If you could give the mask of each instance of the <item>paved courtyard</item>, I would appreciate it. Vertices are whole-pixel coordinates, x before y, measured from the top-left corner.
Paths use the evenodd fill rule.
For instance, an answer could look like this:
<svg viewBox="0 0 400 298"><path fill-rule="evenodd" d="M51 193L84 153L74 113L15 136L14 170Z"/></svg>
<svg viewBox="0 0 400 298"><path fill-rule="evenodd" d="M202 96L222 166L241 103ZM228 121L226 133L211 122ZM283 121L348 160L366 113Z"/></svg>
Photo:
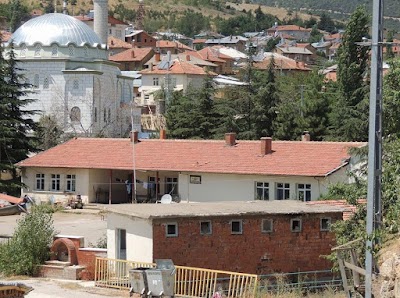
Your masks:
<svg viewBox="0 0 400 298"><path fill-rule="evenodd" d="M105 237L106 231L106 215L99 214L99 210L83 209L85 210L73 210L66 212L57 212L53 214L54 227L58 234L66 235L83 236L85 237L85 246L89 246L89 243L96 244L101 237ZM17 225L17 221L25 215L0 216L0 235L11 235Z"/></svg>

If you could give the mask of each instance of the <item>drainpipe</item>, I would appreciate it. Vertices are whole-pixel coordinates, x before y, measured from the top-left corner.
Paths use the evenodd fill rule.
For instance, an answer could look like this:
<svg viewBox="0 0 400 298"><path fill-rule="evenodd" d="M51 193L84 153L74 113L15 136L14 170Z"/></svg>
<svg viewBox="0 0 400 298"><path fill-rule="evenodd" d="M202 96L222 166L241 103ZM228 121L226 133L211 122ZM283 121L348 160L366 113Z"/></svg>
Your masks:
<svg viewBox="0 0 400 298"><path fill-rule="evenodd" d="M159 185L159 181L158 183L159 179L159 171L157 171L156 174L156 201L158 201Z"/></svg>
<svg viewBox="0 0 400 298"><path fill-rule="evenodd" d="M112 171L110 168L109 183L109 205L111 205L112 201Z"/></svg>

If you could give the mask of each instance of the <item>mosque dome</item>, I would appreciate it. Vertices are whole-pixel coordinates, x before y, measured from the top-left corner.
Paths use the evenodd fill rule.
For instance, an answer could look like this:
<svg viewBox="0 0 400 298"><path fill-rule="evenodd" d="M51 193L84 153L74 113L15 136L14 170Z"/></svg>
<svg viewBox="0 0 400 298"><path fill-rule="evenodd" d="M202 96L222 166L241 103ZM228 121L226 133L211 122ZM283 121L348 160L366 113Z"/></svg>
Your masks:
<svg viewBox="0 0 400 298"><path fill-rule="evenodd" d="M46 14L32 19L23 24L19 29L14 32L11 38L16 46L24 44L27 46L32 46L37 43L39 43L43 46L49 46L52 44L56 43L60 46L66 46L74 43L77 46L82 46L85 44L92 47L96 47L101 44L101 40L91 28L79 20L68 15L57 13L52 13L50 14Z"/></svg>

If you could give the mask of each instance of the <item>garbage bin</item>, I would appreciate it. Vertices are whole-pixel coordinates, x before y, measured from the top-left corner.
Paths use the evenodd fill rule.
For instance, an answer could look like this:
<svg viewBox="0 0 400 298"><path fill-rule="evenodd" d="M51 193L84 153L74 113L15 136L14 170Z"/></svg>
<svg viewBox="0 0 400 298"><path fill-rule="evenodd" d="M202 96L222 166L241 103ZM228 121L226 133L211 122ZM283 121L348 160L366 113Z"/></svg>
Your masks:
<svg viewBox="0 0 400 298"><path fill-rule="evenodd" d="M131 284L130 291L130 295L134 294L132 293L137 293L141 295L142 297L146 297L148 290L146 275L145 272L150 268L144 268L138 267L140 268L134 268L129 270L130 286Z"/></svg>
<svg viewBox="0 0 400 298"><path fill-rule="evenodd" d="M147 296L167 296L174 297L175 275L175 267L171 259L157 259L156 262L156 268L147 270L145 272L147 280L148 289Z"/></svg>

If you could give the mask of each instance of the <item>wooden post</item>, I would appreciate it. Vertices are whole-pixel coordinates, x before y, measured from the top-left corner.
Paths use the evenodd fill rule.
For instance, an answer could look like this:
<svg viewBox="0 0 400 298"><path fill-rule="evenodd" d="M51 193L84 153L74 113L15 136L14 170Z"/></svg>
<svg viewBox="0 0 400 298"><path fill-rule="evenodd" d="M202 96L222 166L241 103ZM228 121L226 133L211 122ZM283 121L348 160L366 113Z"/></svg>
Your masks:
<svg viewBox="0 0 400 298"><path fill-rule="evenodd" d="M337 250L337 258L339 266L340 272L342 279L343 284L343 288L347 298L351 298L350 288L349 287L347 281L347 277L345 268L344 261L342 258L341 251L339 250Z"/></svg>

